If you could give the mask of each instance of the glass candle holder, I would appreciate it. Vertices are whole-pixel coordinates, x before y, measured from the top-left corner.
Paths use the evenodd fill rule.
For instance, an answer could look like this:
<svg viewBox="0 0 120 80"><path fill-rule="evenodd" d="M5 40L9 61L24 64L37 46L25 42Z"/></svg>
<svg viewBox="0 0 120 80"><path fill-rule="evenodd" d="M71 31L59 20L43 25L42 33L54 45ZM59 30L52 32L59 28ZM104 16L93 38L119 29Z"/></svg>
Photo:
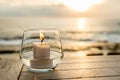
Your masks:
<svg viewBox="0 0 120 80"><path fill-rule="evenodd" d="M20 58L24 65L27 66L28 70L34 72L46 72L53 71L61 61L63 57L63 54L61 42L60 35L58 30L54 28L37 28L33 29L29 29L24 31L23 36L22 42L21 45Z"/></svg>

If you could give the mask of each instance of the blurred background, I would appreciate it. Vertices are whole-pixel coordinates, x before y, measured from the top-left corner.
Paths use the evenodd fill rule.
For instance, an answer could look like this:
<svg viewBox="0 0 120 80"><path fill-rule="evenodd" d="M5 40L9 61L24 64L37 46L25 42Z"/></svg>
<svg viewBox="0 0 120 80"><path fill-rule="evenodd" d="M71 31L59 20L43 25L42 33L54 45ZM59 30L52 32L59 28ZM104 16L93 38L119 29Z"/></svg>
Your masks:
<svg viewBox="0 0 120 80"><path fill-rule="evenodd" d="M120 4L120 0L0 0L0 52L1 54L10 53L18 53L20 49L20 46L22 38L23 31L27 29L34 28L58 28L61 32L61 36L63 47L64 52L73 53L81 53L80 57L81 56L88 56L95 55L93 56L100 55L120 55L120 7L119 2Z"/></svg>

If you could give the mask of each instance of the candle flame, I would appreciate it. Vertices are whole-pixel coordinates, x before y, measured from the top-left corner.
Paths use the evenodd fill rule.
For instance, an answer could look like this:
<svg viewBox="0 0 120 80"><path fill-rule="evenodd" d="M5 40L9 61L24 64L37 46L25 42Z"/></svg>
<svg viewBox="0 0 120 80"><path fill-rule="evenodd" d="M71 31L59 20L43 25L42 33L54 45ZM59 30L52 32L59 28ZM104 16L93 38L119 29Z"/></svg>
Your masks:
<svg viewBox="0 0 120 80"><path fill-rule="evenodd" d="M42 43L45 37L42 32L41 34L40 32L40 37L41 43Z"/></svg>

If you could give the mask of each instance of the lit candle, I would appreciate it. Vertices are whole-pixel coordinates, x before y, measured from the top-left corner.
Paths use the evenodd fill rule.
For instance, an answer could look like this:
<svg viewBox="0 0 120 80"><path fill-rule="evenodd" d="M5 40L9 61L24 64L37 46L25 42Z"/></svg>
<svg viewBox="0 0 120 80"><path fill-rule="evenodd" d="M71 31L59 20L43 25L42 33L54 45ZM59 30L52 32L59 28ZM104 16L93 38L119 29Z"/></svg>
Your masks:
<svg viewBox="0 0 120 80"><path fill-rule="evenodd" d="M50 58L50 47L48 43L46 42L42 43L42 44L41 46L41 42L34 42L33 45L33 55L34 59L39 59L46 58Z"/></svg>
<svg viewBox="0 0 120 80"><path fill-rule="evenodd" d="M54 60L50 59L50 46L48 42L43 42L44 38L45 38L43 34L41 32L40 34L40 38L41 42L33 42L33 60L30 60L30 66L33 68L51 68L53 63L53 61Z"/></svg>
<svg viewBox="0 0 120 80"><path fill-rule="evenodd" d="M34 54L33 55L34 59L45 58L49 58L50 56L50 47L48 43L47 42L43 42L44 38L45 38L43 34L41 32L40 34L40 38L41 42L33 42L33 52Z"/></svg>

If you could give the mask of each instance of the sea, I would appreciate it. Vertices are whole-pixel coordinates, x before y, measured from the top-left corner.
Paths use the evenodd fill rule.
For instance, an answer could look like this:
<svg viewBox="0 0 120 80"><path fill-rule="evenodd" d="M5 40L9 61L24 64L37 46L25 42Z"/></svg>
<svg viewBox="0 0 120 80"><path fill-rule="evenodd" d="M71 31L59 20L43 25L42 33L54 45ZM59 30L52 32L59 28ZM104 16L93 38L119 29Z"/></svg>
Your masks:
<svg viewBox="0 0 120 80"><path fill-rule="evenodd" d="M97 18L89 17L85 18L81 17L78 18L74 17L75 18L67 17L0 17L0 52L2 53L7 51L12 52L17 51L20 49L20 45L21 45L23 31L28 29L35 28L56 28L60 30L61 39L64 51L77 51L84 50L83 47L83 46L87 46L91 44L92 46L101 42L118 43L120 43L120 18Z"/></svg>

